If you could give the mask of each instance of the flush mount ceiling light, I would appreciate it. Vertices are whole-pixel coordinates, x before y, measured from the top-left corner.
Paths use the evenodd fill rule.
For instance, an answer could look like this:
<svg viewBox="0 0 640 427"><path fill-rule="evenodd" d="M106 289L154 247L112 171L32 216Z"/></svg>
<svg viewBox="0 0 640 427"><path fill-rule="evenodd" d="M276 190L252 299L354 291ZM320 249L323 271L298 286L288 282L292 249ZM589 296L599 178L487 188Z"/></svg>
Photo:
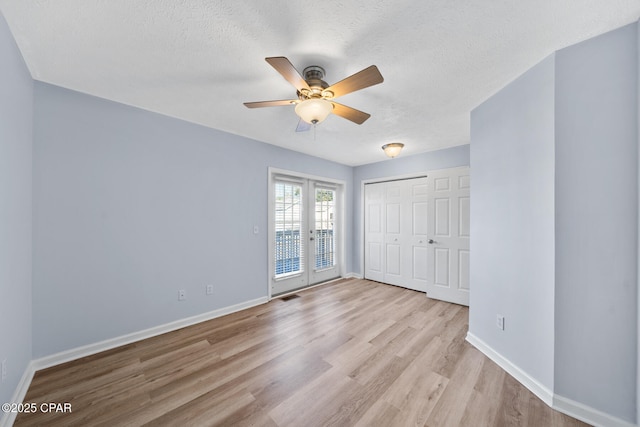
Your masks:
<svg viewBox="0 0 640 427"><path fill-rule="evenodd" d="M296 131L307 131L314 125L321 122L331 113L348 120L359 125L365 122L371 116L369 114L336 102L335 98L381 83L384 79L374 64L334 84L330 85L324 81L325 71L321 66L313 65L305 68L301 75L286 57L266 57L266 61L291 84L295 87L297 99L280 100L253 102L245 102L244 105L249 108L257 108L279 106L285 106L295 104L295 112L300 118Z"/></svg>
<svg viewBox="0 0 640 427"><path fill-rule="evenodd" d="M323 122L333 110L333 105L331 102L321 98L311 98L298 103L295 108L295 113L303 120L307 123L314 125Z"/></svg>
<svg viewBox="0 0 640 427"><path fill-rule="evenodd" d="M398 156L405 144L401 143L390 143L382 146L382 148L386 155L391 158Z"/></svg>

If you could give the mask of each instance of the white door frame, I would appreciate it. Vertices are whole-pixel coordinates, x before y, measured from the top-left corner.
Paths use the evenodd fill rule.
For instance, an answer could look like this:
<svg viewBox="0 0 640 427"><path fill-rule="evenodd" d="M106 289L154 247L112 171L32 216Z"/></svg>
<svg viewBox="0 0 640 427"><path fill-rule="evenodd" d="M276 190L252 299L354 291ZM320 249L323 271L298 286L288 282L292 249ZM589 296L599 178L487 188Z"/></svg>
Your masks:
<svg viewBox="0 0 640 427"><path fill-rule="evenodd" d="M346 185L346 181L294 171L272 167L268 167L268 192L267 196L268 202L268 234L267 238L268 252L268 277L267 281L268 299L272 300L272 282L275 276L275 249L273 243L275 240L275 231L274 227L275 217L274 190L274 184L276 176L289 176L289 177L323 182L334 185L338 188L337 192L337 197L339 204L336 214L338 226L336 230L338 235L336 242L338 251L339 273L340 277L344 277L346 265L345 240L345 213L346 206L345 201Z"/></svg>

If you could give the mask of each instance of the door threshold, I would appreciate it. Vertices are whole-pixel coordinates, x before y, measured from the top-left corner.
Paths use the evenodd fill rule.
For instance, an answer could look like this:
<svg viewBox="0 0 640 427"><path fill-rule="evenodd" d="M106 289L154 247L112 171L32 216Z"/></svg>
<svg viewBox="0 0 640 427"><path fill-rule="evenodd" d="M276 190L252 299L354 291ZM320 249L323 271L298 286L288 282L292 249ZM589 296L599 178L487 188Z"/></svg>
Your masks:
<svg viewBox="0 0 640 427"><path fill-rule="evenodd" d="M271 299L276 299L286 297L290 295L295 294L301 291L303 291L317 287L329 284L345 278L341 277L338 277L333 279L332 279L319 283L307 286L302 287L292 290L284 292L279 294L275 294L271 296Z"/></svg>

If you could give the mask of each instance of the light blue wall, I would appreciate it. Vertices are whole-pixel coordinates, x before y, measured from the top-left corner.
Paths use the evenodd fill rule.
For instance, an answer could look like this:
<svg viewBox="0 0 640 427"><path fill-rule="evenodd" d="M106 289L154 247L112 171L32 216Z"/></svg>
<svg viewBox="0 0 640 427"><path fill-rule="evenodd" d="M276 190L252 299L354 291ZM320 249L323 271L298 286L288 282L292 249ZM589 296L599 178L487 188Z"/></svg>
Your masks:
<svg viewBox="0 0 640 427"><path fill-rule="evenodd" d="M638 51L637 24L633 24L560 51L556 55L556 365L555 385L556 393L628 421L635 421L636 389L637 286L638 168Z"/></svg>
<svg viewBox="0 0 640 427"><path fill-rule="evenodd" d="M554 63L552 55L514 81L474 110L471 116L471 179L472 185L471 198L470 333L483 341L490 347L549 390L553 390L554 357ZM495 326L498 313L506 317L504 332Z"/></svg>
<svg viewBox="0 0 640 427"><path fill-rule="evenodd" d="M472 112L471 172L473 187L471 209L471 297L470 332L563 400L630 422L636 419L638 207L638 27L636 23L565 49L544 60ZM497 312L507 310L505 332L494 327Z"/></svg>
<svg viewBox="0 0 640 427"><path fill-rule="evenodd" d="M405 157L401 156L393 159L387 159L380 162L354 167L353 206L353 231L354 235L353 258L354 267L352 271L360 275L364 273L363 264L364 228L362 211L364 201L362 193L362 182L368 180L374 180L428 172L428 171L469 165L469 145L462 145L447 149L434 151Z"/></svg>
<svg viewBox="0 0 640 427"><path fill-rule="evenodd" d="M32 164L33 82L3 17L0 13L0 334L0 361L7 360L7 379L0 386L0 403L9 402L31 358L31 348L32 236Z"/></svg>
<svg viewBox="0 0 640 427"><path fill-rule="evenodd" d="M269 166L342 180L347 183L346 201L352 199L352 168L244 138L42 83L35 84L34 184L34 276L33 280L34 358L51 354L266 296L268 292L267 237L267 183ZM352 235L348 226L346 271L352 270L351 249ZM177 299L178 288L187 290L187 300L182 302ZM205 296L205 287L214 284L214 296ZM346 217L352 218L351 202L347 204ZM255 224L261 231L257 236L252 233Z"/></svg>

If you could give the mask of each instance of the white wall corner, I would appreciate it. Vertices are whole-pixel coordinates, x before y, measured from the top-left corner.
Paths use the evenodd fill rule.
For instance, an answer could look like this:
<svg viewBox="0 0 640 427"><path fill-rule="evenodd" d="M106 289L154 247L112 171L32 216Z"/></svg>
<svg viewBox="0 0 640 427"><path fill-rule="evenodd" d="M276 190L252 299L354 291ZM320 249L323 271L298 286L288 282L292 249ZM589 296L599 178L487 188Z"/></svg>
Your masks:
<svg viewBox="0 0 640 427"><path fill-rule="evenodd" d="M580 403L555 394L547 388L493 349L483 341L468 331L466 338L467 341L488 357L538 397L546 404L553 409L582 421L598 427L638 427L634 424L617 418Z"/></svg>
<svg viewBox="0 0 640 427"><path fill-rule="evenodd" d="M500 354L483 341L468 331L466 338L467 341L488 357L538 397L549 406L552 406L553 400L553 392L533 378Z"/></svg>
<svg viewBox="0 0 640 427"><path fill-rule="evenodd" d="M26 368L19 383L18 384L10 402L8 403L22 403L26 395L34 375L36 371L34 362L31 361ZM5 412L3 411L0 418L0 427L9 427L13 425L17 416L17 412Z"/></svg>
<svg viewBox="0 0 640 427"><path fill-rule="evenodd" d="M572 400L558 395L554 395L552 408L558 410L558 411L597 427L636 427L636 424L623 420Z"/></svg>

